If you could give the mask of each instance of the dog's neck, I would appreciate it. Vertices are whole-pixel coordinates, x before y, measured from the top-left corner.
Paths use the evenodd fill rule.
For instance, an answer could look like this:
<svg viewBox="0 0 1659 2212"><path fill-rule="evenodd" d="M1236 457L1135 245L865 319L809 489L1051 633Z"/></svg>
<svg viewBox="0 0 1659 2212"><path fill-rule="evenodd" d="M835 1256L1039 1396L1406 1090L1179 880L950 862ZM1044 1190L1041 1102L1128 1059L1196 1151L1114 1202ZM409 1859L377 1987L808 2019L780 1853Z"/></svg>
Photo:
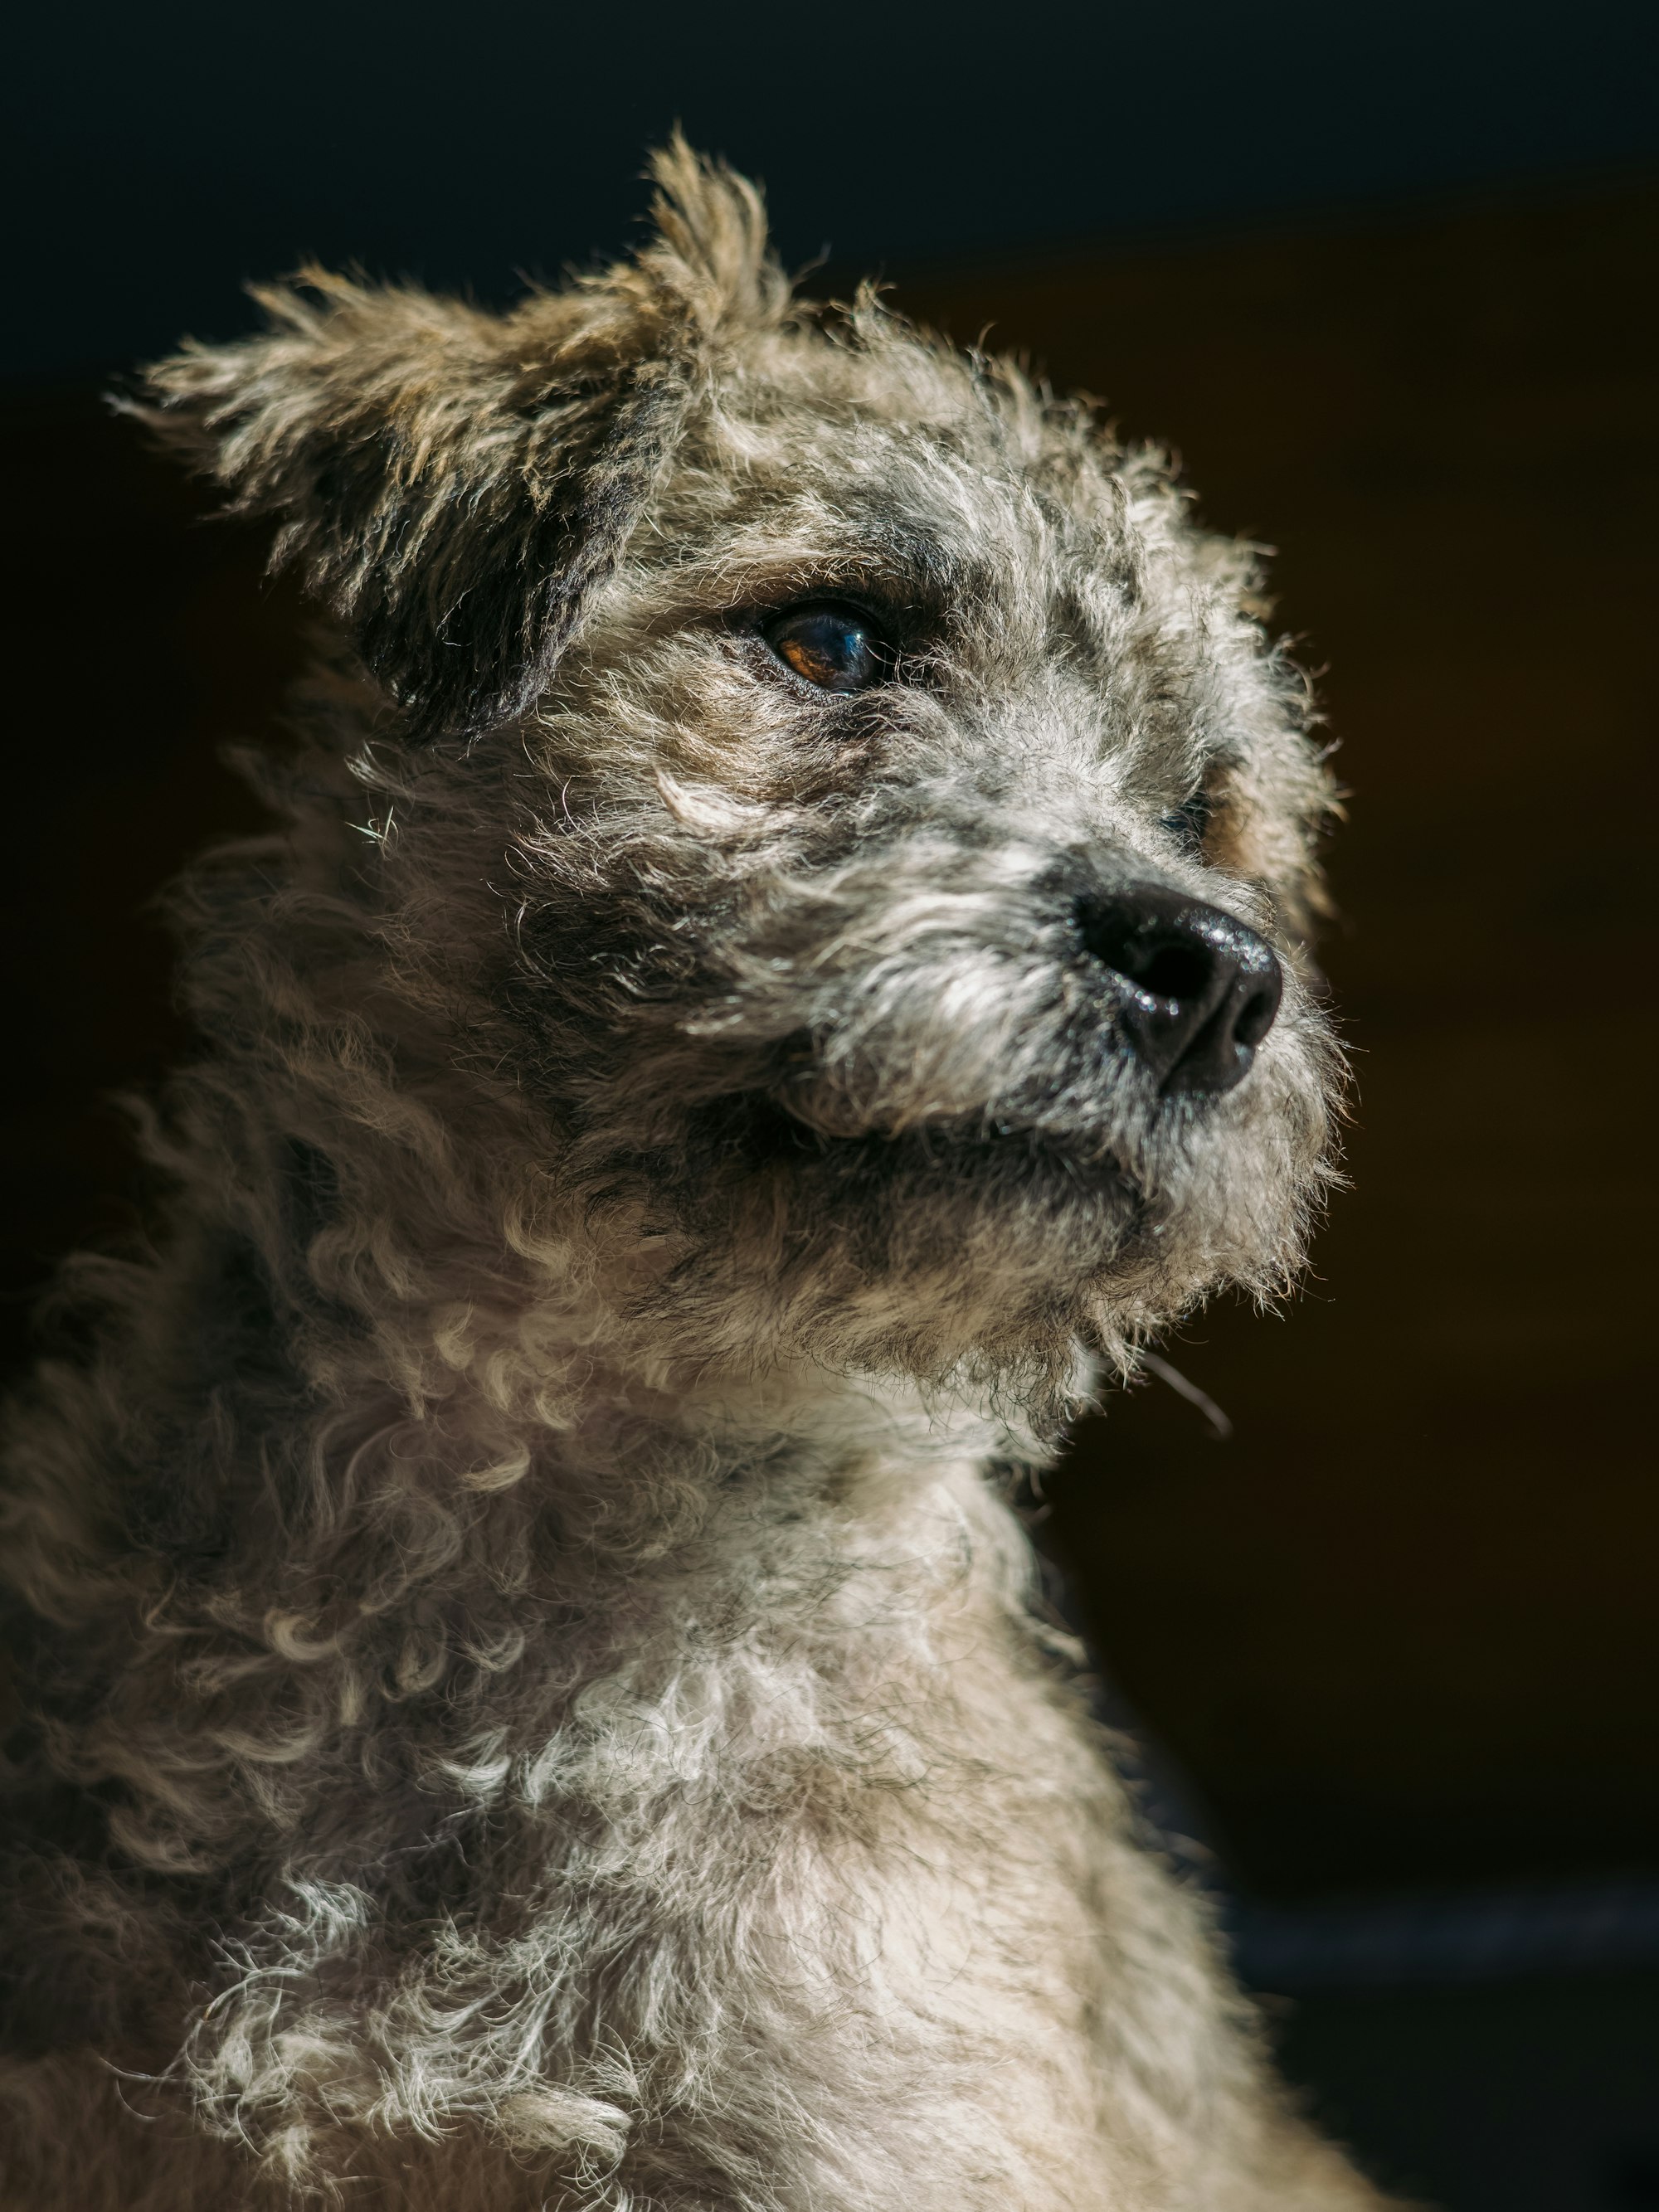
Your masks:
<svg viewBox="0 0 1659 2212"><path fill-rule="evenodd" d="M181 1375L159 1355L227 1301L222 1233L211 1234L126 1346L128 1407L153 1325L155 1413L107 1439L109 1495L143 1500L146 1553L87 1527L76 1765L114 1787L113 1839L142 1864L167 1869L288 1857L294 1836L325 1837L319 1861L338 1872L413 1849L446 1820L606 1788L587 1715L622 1700L635 1730L695 1735L738 1677L804 1716L836 1681L830 1701L884 1697L877 1684L938 1663L932 1619L941 1607L1021 1605L1029 1560L1018 1531L981 1475L985 1456L1031 1451L982 1405L799 1364L759 1371L665 1375L620 1360L604 1328L572 1330L572 1313L434 1308L424 1333L405 1315L403 1388L379 1346L341 1338L319 1367L328 1388L244 1360L234 1331L199 1376ZM319 1776L362 1766L382 1778L347 1831L314 1802ZM44 1578L62 1568L61 1527L35 1531ZM406 1378L446 1376L442 1395L414 1395Z"/></svg>
<svg viewBox="0 0 1659 2212"><path fill-rule="evenodd" d="M451 1364L453 1387L441 1401L411 1404L365 1348L355 1389L340 1358L328 1401L242 1377L131 1427L110 1482L149 1490L153 1550L147 1560L86 1534L87 1598L76 1628L82 1710L58 1725L52 1753L96 1784L104 1810L83 1837L59 1832L51 1782L24 1822L80 1860L94 1888L126 1880L98 1871L112 1843L158 1909L133 1919L136 1966L98 1991L65 1984L68 2016L106 2008L116 2027L170 2036L168 1945L200 1976L190 1932L200 1923L246 1927L249 1955L288 1966L295 1944L323 1959L431 1920L460 1878L485 1936L553 1850L645 1855L656 1810L691 1790L740 1793L787 1771L854 1774L886 1792L963 1752L987 1618L1022 1613L1030 1558L979 1462L1007 1439L986 1408L809 1366L665 1381L594 1356L580 1394L548 1401L538 1424L485 1363ZM49 1899L15 1938L53 1954ZM45 1559L63 1532L40 1528Z"/></svg>

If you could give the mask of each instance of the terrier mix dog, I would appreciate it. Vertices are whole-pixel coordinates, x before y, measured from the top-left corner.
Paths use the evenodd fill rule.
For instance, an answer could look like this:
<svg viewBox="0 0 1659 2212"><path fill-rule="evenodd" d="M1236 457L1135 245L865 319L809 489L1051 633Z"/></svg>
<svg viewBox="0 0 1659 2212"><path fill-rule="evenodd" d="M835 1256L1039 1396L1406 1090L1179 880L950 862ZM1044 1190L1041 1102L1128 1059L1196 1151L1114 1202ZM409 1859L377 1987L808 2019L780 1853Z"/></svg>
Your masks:
<svg viewBox="0 0 1659 2212"><path fill-rule="evenodd" d="M214 857L188 884L188 998L205 1042L149 1132L174 1196L153 1255L84 1268L85 1354L45 1368L10 1428L5 1563L21 1719L7 1741L3 2033L3 2212L221 2212L316 2197L410 2212L1333 2212L1378 2201L1286 2108L1195 1903L1142 1842L1057 1639L1030 1610L1030 1555L1004 1495L1009 1469L1040 1464L1091 1379L1218 1284L1280 1285L1323 1177L1336 1056L1301 955L1328 781L1305 734L1303 686L1258 629L1250 555L1196 530L1165 465L1001 364L948 350L860 296L833 314L792 301L749 186L676 147L659 162L658 234L634 261L507 314L322 275L264 295L265 334L161 363L137 411L215 477L338 618L293 764L262 771L287 827Z"/></svg>

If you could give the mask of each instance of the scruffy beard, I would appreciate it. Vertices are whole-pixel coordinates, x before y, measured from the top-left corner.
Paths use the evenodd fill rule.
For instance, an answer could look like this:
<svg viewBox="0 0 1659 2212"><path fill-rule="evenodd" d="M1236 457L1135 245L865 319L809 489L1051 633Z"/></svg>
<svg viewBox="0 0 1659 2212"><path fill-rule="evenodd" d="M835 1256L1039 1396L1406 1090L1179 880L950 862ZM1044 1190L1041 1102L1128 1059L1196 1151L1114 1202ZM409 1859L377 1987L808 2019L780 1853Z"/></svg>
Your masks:
<svg viewBox="0 0 1659 2212"><path fill-rule="evenodd" d="M1322 1024L1259 1074L1260 1089L1201 1108L1142 1100L1112 1067L1088 1114L1067 1121L1055 1101L1028 1116L1008 1100L997 1112L927 1119L903 1127L828 1127L816 1070L795 1068L774 1085L709 1101L686 1115L677 1141L634 1164L648 1177L647 1203L680 1255L651 1291L652 1319L716 1358L805 1359L824 1368L895 1374L933 1385L966 1379L1020 1400L1054 1424L1062 1419L1077 1378L1079 1344L1120 1367L1132 1363L1137 1346L1225 1283L1269 1297L1286 1288L1330 1170Z"/></svg>
<svg viewBox="0 0 1659 2212"><path fill-rule="evenodd" d="M1286 1287L1323 1184L1338 1062L1328 1025L1291 973L1278 1021L1243 1083L1218 1098L1165 1097L1118 1032L1111 983L1083 960L1050 851L1001 847L975 863L1000 884L963 891L974 858L940 841L791 877L753 912L690 928L672 911L602 936L591 892L580 930L550 929L536 989L522 1004L538 1042L523 1063L527 1081L578 1099L577 1192L619 1194L660 1258L629 1294L652 1342L693 1364L743 1368L780 1359L932 1381L971 1369L1034 1389L1076 1370L1079 1340L1127 1364L1136 1345L1226 1283L1269 1296ZM627 979L604 1003L603 1027L570 1019L568 997L606 940L617 947L599 966Z"/></svg>
<svg viewBox="0 0 1659 2212"><path fill-rule="evenodd" d="M1079 952L1048 854L1008 845L978 857L977 876L1001 881L964 892L969 861L943 842L828 870L714 953L724 985L699 1012L682 1012L665 1064L702 1103L685 1119L685 1166L668 1179L706 1263L742 1271L817 1356L937 1375L965 1361L1069 1367L1080 1334L1115 1359L1223 1284L1270 1296L1287 1286L1324 1184L1340 1064L1328 1025L1292 972L1275 1027L1242 1084L1219 1097L1166 1097L1120 1034L1112 990ZM722 1097L720 1069L728 1053L735 1079Z"/></svg>

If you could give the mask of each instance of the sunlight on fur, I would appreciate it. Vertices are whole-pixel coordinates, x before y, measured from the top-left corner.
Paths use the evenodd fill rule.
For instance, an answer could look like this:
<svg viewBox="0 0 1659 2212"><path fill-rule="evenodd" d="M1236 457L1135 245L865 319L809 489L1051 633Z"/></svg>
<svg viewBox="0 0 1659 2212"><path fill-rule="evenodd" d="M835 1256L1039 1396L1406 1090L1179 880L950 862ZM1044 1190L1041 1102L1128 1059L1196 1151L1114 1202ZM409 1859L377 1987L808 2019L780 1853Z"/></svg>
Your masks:
<svg viewBox="0 0 1659 2212"><path fill-rule="evenodd" d="M213 2212L317 2202L421 2212L1286 2212L1376 2201L1288 2109L1196 1901L1146 1844L1090 1715L1077 1650L1040 1618L1009 1476L1047 1459L1096 1377L1219 1285L1282 1291L1328 1179L1339 1060L1303 956L1328 792L1300 678L1263 635L1252 551L1201 532L1161 454L1121 448L1094 412L906 326L869 291L837 310L792 300L750 186L676 144L657 161L656 234L634 260L507 314L319 272L263 294L264 334L162 362L131 410L257 516L337 626L295 708L292 752L249 764L279 826L206 858L177 895L198 1049L143 1126L164 1198L149 1249L69 1267L83 1352L45 1364L9 1423L3 1563L21 1722L9 1739L0 2093L4 2212ZM780 610L808 611L815 684L776 649ZM1247 1032L1229 960L1283 993Z"/></svg>

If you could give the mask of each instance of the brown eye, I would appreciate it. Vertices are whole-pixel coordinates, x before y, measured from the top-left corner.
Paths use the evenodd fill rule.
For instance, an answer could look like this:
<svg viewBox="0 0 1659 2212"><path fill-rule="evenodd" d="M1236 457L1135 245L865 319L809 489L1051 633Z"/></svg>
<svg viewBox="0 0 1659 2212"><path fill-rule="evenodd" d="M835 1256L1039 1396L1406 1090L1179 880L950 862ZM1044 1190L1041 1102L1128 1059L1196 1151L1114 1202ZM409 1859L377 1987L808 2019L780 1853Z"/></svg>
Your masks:
<svg viewBox="0 0 1659 2212"><path fill-rule="evenodd" d="M773 651L795 674L820 689L838 694L867 688L881 678L886 656L882 643L867 618L853 609L826 603L792 608L765 624L763 634Z"/></svg>

